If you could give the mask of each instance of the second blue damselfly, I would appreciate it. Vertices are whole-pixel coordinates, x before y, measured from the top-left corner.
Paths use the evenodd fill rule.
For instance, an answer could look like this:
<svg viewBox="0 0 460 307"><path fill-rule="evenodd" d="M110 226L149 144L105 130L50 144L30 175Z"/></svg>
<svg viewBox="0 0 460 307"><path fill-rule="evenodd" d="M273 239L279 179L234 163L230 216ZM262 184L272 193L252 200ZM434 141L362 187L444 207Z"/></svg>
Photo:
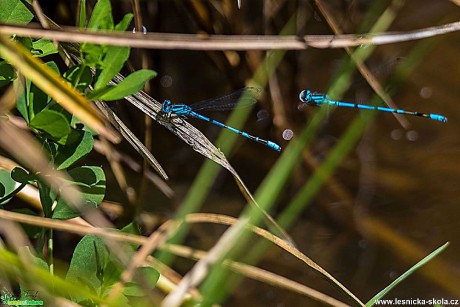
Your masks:
<svg viewBox="0 0 460 307"><path fill-rule="evenodd" d="M447 122L447 118L445 116L437 114L425 113L411 111L407 111L403 110L384 107L353 103L340 101L332 100L325 94L313 92L309 90L305 90L300 93L299 97L301 101L308 105L320 106L323 105L330 105L338 107L345 107L379 111L393 113L423 117L442 122Z"/></svg>
<svg viewBox="0 0 460 307"><path fill-rule="evenodd" d="M265 140L247 133L238 129L231 127L225 124L200 114L203 111L209 110L222 111L232 110L236 107L240 107L252 105L257 102L256 97L260 90L256 88L248 87L224 96L203 101L191 105L179 104L174 104L169 100L164 100L161 110L162 115L168 117L174 114L183 117L188 117L197 118L211 123L220 127L225 128L235 133L269 147L277 151L281 151L281 147L277 144L271 141Z"/></svg>

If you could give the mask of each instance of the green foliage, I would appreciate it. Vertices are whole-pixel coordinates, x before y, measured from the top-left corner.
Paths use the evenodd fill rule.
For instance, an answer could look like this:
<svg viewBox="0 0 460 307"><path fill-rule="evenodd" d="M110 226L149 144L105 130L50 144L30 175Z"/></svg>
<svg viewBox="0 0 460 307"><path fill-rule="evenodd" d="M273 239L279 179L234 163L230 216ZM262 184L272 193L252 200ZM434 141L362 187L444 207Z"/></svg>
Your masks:
<svg viewBox="0 0 460 307"><path fill-rule="evenodd" d="M92 151L94 143L94 132L80 122L76 117L65 110L31 81L26 79L21 93L19 93L16 106L18 111L37 138L56 170L66 171L72 179L64 184L77 186L81 193L83 202L78 210L66 204L59 191L52 190L41 175L16 166L11 172L0 170L0 205L6 202L27 184L36 184L45 217L64 220L77 217L86 211L97 208L104 199L106 186L106 179L103 169L97 166L78 166L79 162ZM82 93L94 100L112 100L121 99L140 90L148 80L155 76L155 72L148 70L140 70L129 75L118 85L108 85L114 77L121 71L129 57L131 50L127 47L86 44L80 45L81 64L70 67L61 75L71 84ZM66 279L84 285L88 288L68 295L76 301L85 305L97 305L96 295L105 296L119 279L122 268L109 253L102 240L93 236L87 236L81 240L74 252ZM96 3L87 25L88 30L123 31L127 29L132 19L133 14L126 14L118 24L114 24L110 0L101 0ZM144 289L154 289L160 274L152 268L139 268L135 275L146 283L141 286L135 282L126 283L118 303L127 304L133 299L145 297ZM28 24L34 16L20 0L9 0L0 12L0 22L5 23ZM14 37L12 39L22 43L34 56L44 58L58 52L51 40ZM30 238L38 238L36 249L39 255L43 256L44 246L52 236L52 232L36 227L24 227L26 232ZM13 82L17 82L15 69L8 63L0 59L0 86L8 86ZM80 0L79 26L83 28L86 24L86 0ZM52 269L52 265L26 251L40 267L47 270ZM60 75L60 70L55 62L46 62L47 65ZM131 224L123 230L132 233L139 233ZM136 246L127 245L128 253L134 253ZM21 211L26 214L35 215L34 211Z"/></svg>
<svg viewBox="0 0 460 307"><path fill-rule="evenodd" d="M2 1L0 13L0 23L19 24L24 25L29 23L33 19L33 15L27 8L20 0L9 0L7 1Z"/></svg>
<svg viewBox="0 0 460 307"><path fill-rule="evenodd" d="M95 236L85 236L76 247L66 276L66 281L74 281L85 285L89 288L87 290L96 294L104 285L104 272L109 258L109 254L102 240ZM72 298L77 302L81 302L84 298L73 296L75 295L70 294Z"/></svg>
<svg viewBox="0 0 460 307"><path fill-rule="evenodd" d="M58 52L54 44L54 43L47 39L40 39L32 41L32 47L31 51L35 56L40 57L44 57Z"/></svg>
<svg viewBox="0 0 460 307"><path fill-rule="evenodd" d="M143 287L139 286L136 282L127 282L123 290L124 296L141 297L145 296L144 288L150 288L150 289L154 287L158 281L160 275L157 271L150 267L140 267L138 270L138 274L140 275L140 279L145 283Z"/></svg>
<svg viewBox="0 0 460 307"><path fill-rule="evenodd" d="M83 69L86 67L90 67L96 70L96 79L94 83L94 89L88 94L88 98L92 100L104 100L109 101L121 99L135 93L141 89L148 80L154 77L156 73L150 70L141 70L133 73L126 77L118 86L107 85L122 68L129 57L130 51L128 47L98 45L85 43L80 46L80 51L83 62L79 69ZM119 24L115 25L111 13L112 9L109 0L100 0L95 6L87 28L90 30L122 31L127 29L132 18L132 14L125 15Z"/></svg>
<svg viewBox="0 0 460 307"><path fill-rule="evenodd" d="M39 113L30 121L29 126L36 129L40 130L43 132L47 133L48 137L52 139L57 141L63 138L68 135L71 131L70 127L70 123L65 116L61 113L56 111L50 110L45 109Z"/></svg>
<svg viewBox="0 0 460 307"><path fill-rule="evenodd" d="M28 172L21 168L17 167L15 167L11 172L11 178L17 182L26 184L36 182L38 178L33 174L28 173Z"/></svg>
<svg viewBox="0 0 460 307"><path fill-rule="evenodd" d="M97 81L94 86L95 90L100 89L106 86L121 69L126 61L129 57L130 50L128 47L108 46L105 54L99 66L103 69L99 75Z"/></svg>
<svg viewBox="0 0 460 307"><path fill-rule="evenodd" d="M85 202L81 205L83 210L87 210L95 208L101 203L104 197L106 181L104 172L103 172L102 168L94 166L81 166L73 169L69 171L69 175L74 179L75 183L81 190ZM67 205L62 198L59 199L56 207L53 213L53 218L58 219L70 219L79 216L81 213Z"/></svg>
<svg viewBox="0 0 460 307"><path fill-rule="evenodd" d="M82 92L91 84L93 77L90 68L87 66L82 65L78 65L72 67L63 74L64 78L65 78L76 88Z"/></svg>
<svg viewBox="0 0 460 307"><path fill-rule="evenodd" d="M108 86L98 91L96 90L89 94L89 98L92 100L104 100L109 101L118 100L137 92L142 89L146 81L147 80L154 77L156 73L152 71L143 69L135 72L126 77L125 79L116 86Z"/></svg>
<svg viewBox="0 0 460 307"><path fill-rule="evenodd" d="M4 170L0 169L0 206L9 201L10 198L7 198L2 201L3 198L13 192L15 188L15 182L11 177L10 173Z"/></svg>
<svg viewBox="0 0 460 307"><path fill-rule="evenodd" d="M93 147L94 141L91 133L87 131L75 130L73 131L78 134L78 139L73 143L69 145L57 145L55 159L55 165L58 170L66 169L78 161L89 153L90 153Z"/></svg>
<svg viewBox="0 0 460 307"><path fill-rule="evenodd" d="M96 3L88 25L88 29L95 30L112 30L114 25L112 15L112 10L110 0L101 0Z"/></svg>
<svg viewBox="0 0 460 307"><path fill-rule="evenodd" d="M10 83L16 78L16 75L13 67L7 63L3 61L1 61L0 64L0 87L1 87Z"/></svg>
<svg viewBox="0 0 460 307"><path fill-rule="evenodd" d="M78 282L87 286L88 290L99 296L107 295L114 284L118 282L123 269L118 262L114 261L101 238L94 236L85 236L78 244L74 252L66 278L67 281L74 282ZM143 282L141 287L137 282L130 282L126 283L120 296L116 302L123 301L126 305L132 297L145 297L144 289L153 289L159 278L159 273L155 270L149 267L142 267L137 270L138 278ZM70 294L73 300L79 303L85 302L86 305L95 303L89 301L84 297ZM134 249L129 252L133 253Z"/></svg>

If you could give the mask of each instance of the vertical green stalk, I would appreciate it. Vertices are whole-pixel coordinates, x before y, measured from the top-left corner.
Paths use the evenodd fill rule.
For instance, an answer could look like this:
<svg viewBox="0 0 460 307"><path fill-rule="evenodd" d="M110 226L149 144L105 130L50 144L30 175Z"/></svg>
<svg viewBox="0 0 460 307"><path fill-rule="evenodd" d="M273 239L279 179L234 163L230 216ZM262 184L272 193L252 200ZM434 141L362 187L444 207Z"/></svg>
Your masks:
<svg viewBox="0 0 460 307"><path fill-rule="evenodd" d="M48 240L48 254L49 252L48 260L49 270L52 275L54 275L54 258L53 251L54 253L53 238L53 230L51 227L48 232L49 237Z"/></svg>

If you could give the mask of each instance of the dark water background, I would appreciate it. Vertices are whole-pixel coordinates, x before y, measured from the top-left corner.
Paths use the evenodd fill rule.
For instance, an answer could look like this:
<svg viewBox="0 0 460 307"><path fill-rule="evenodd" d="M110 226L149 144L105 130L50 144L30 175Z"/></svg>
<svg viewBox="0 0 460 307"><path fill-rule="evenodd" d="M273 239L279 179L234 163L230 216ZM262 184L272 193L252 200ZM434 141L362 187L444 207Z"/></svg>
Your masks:
<svg viewBox="0 0 460 307"><path fill-rule="evenodd" d="M460 37L458 32L430 39L378 46L366 63L382 83L393 80L391 87L386 87L399 108L446 115L450 121L444 124L420 118L407 117L410 127L405 130L391 114L379 113L354 148L334 172L333 178L343 193L336 194L327 184L289 230L299 249L327 270L365 302L428 253L450 240L451 245L437 260L435 265L412 275L390 293L389 298L460 298L460 270L458 261L460 253L460 113L457 109L460 95ZM333 34L324 18L312 1L278 1L244 0L240 11L235 8L236 1L141 1L144 24L151 32L230 34L278 34L293 14L298 14L296 34ZM278 92L266 88L244 129L258 136L278 142L284 148L290 143L281 136L285 129L292 129L295 136L316 111L313 107L299 108L298 93L305 88L325 92L348 55L341 49L310 49L302 51L288 51L276 71L270 85L278 87ZM167 98L180 103L190 103L226 93L244 86L266 53L259 51L244 52L162 51L149 50L150 67L159 73L151 83L151 95L160 101ZM159 125L153 124L153 152L170 177L169 184L175 193L174 199L168 199L152 185L148 187L143 206L161 219L173 217L205 159ZM408 31L460 20L460 8L448 0L405 1L389 31ZM255 191L280 154L241 137L230 161L251 191ZM299 295L246 279L224 305L232 306L298 306L319 304ZM260 265L264 268L343 300L341 294L298 260L276 248L271 248ZM314 161L321 163L359 112L353 109L338 109L331 113L308 149ZM238 216L246 203L228 171L221 171L214 183L202 211ZM351 1L327 1L333 16L345 33L358 33L366 14L375 9L375 19L381 14L374 1ZM279 198L275 209L280 212L314 172L304 161L297 167ZM61 24L73 24L76 3L55 1L43 4L45 13ZM210 248L224 228L208 226L193 227L188 244L204 249ZM356 72L353 86L346 92L343 101L367 102L374 93ZM143 135L142 114L127 104L118 103L118 111L126 122L139 136ZM412 60L413 50L420 50L420 62L409 66L412 70L408 77L396 82L393 73L398 66ZM107 200L125 202L108 170ZM130 10L130 1L113 1L115 21ZM190 120L213 141L220 131L218 127ZM183 273L193 264L184 260L174 268ZM129 171L131 186L138 187L139 175ZM138 53L133 49L132 58L135 66L139 68ZM285 115L275 114L276 104L283 107ZM208 114L219 120L225 120L227 114ZM129 153L129 147L125 143L119 149ZM380 1L379 7L386 7L390 1ZM359 220L370 221L365 228ZM89 157L102 162L101 157Z"/></svg>

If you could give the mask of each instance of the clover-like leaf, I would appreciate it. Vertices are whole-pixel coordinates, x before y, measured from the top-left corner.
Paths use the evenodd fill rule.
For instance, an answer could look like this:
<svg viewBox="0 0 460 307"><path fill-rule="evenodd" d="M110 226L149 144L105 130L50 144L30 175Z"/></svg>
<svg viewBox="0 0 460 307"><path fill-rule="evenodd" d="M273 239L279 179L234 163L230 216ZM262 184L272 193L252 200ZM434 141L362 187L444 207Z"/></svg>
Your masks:
<svg viewBox="0 0 460 307"><path fill-rule="evenodd" d="M68 135L71 131L70 124L66 117L61 113L53 110L45 109L34 116L30 122L29 126L47 133L52 139L58 140Z"/></svg>
<svg viewBox="0 0 460 307"><path fill-rule="evenodd" d="M91 166L81 166L69 171L69 175L74 179L74 184L78 185L81 191L84 202L81 209L86 210L97 207L103 200L105 193L106 180L105 175L101 167ZM65 203L63 199L59 199L52 216L56 219L70 219L81 215L75 208L72 208Z"/></svg>
<svg viewBox="0 0 460 307"><path fill-rule="evenodd" d="M55 163L57 169L59 170L67 168L88 154L92 150L94 142L93 138L91 133L87 131L74 130L78 135L78 140L70 145L58 145L56 150Z"/></svg>

